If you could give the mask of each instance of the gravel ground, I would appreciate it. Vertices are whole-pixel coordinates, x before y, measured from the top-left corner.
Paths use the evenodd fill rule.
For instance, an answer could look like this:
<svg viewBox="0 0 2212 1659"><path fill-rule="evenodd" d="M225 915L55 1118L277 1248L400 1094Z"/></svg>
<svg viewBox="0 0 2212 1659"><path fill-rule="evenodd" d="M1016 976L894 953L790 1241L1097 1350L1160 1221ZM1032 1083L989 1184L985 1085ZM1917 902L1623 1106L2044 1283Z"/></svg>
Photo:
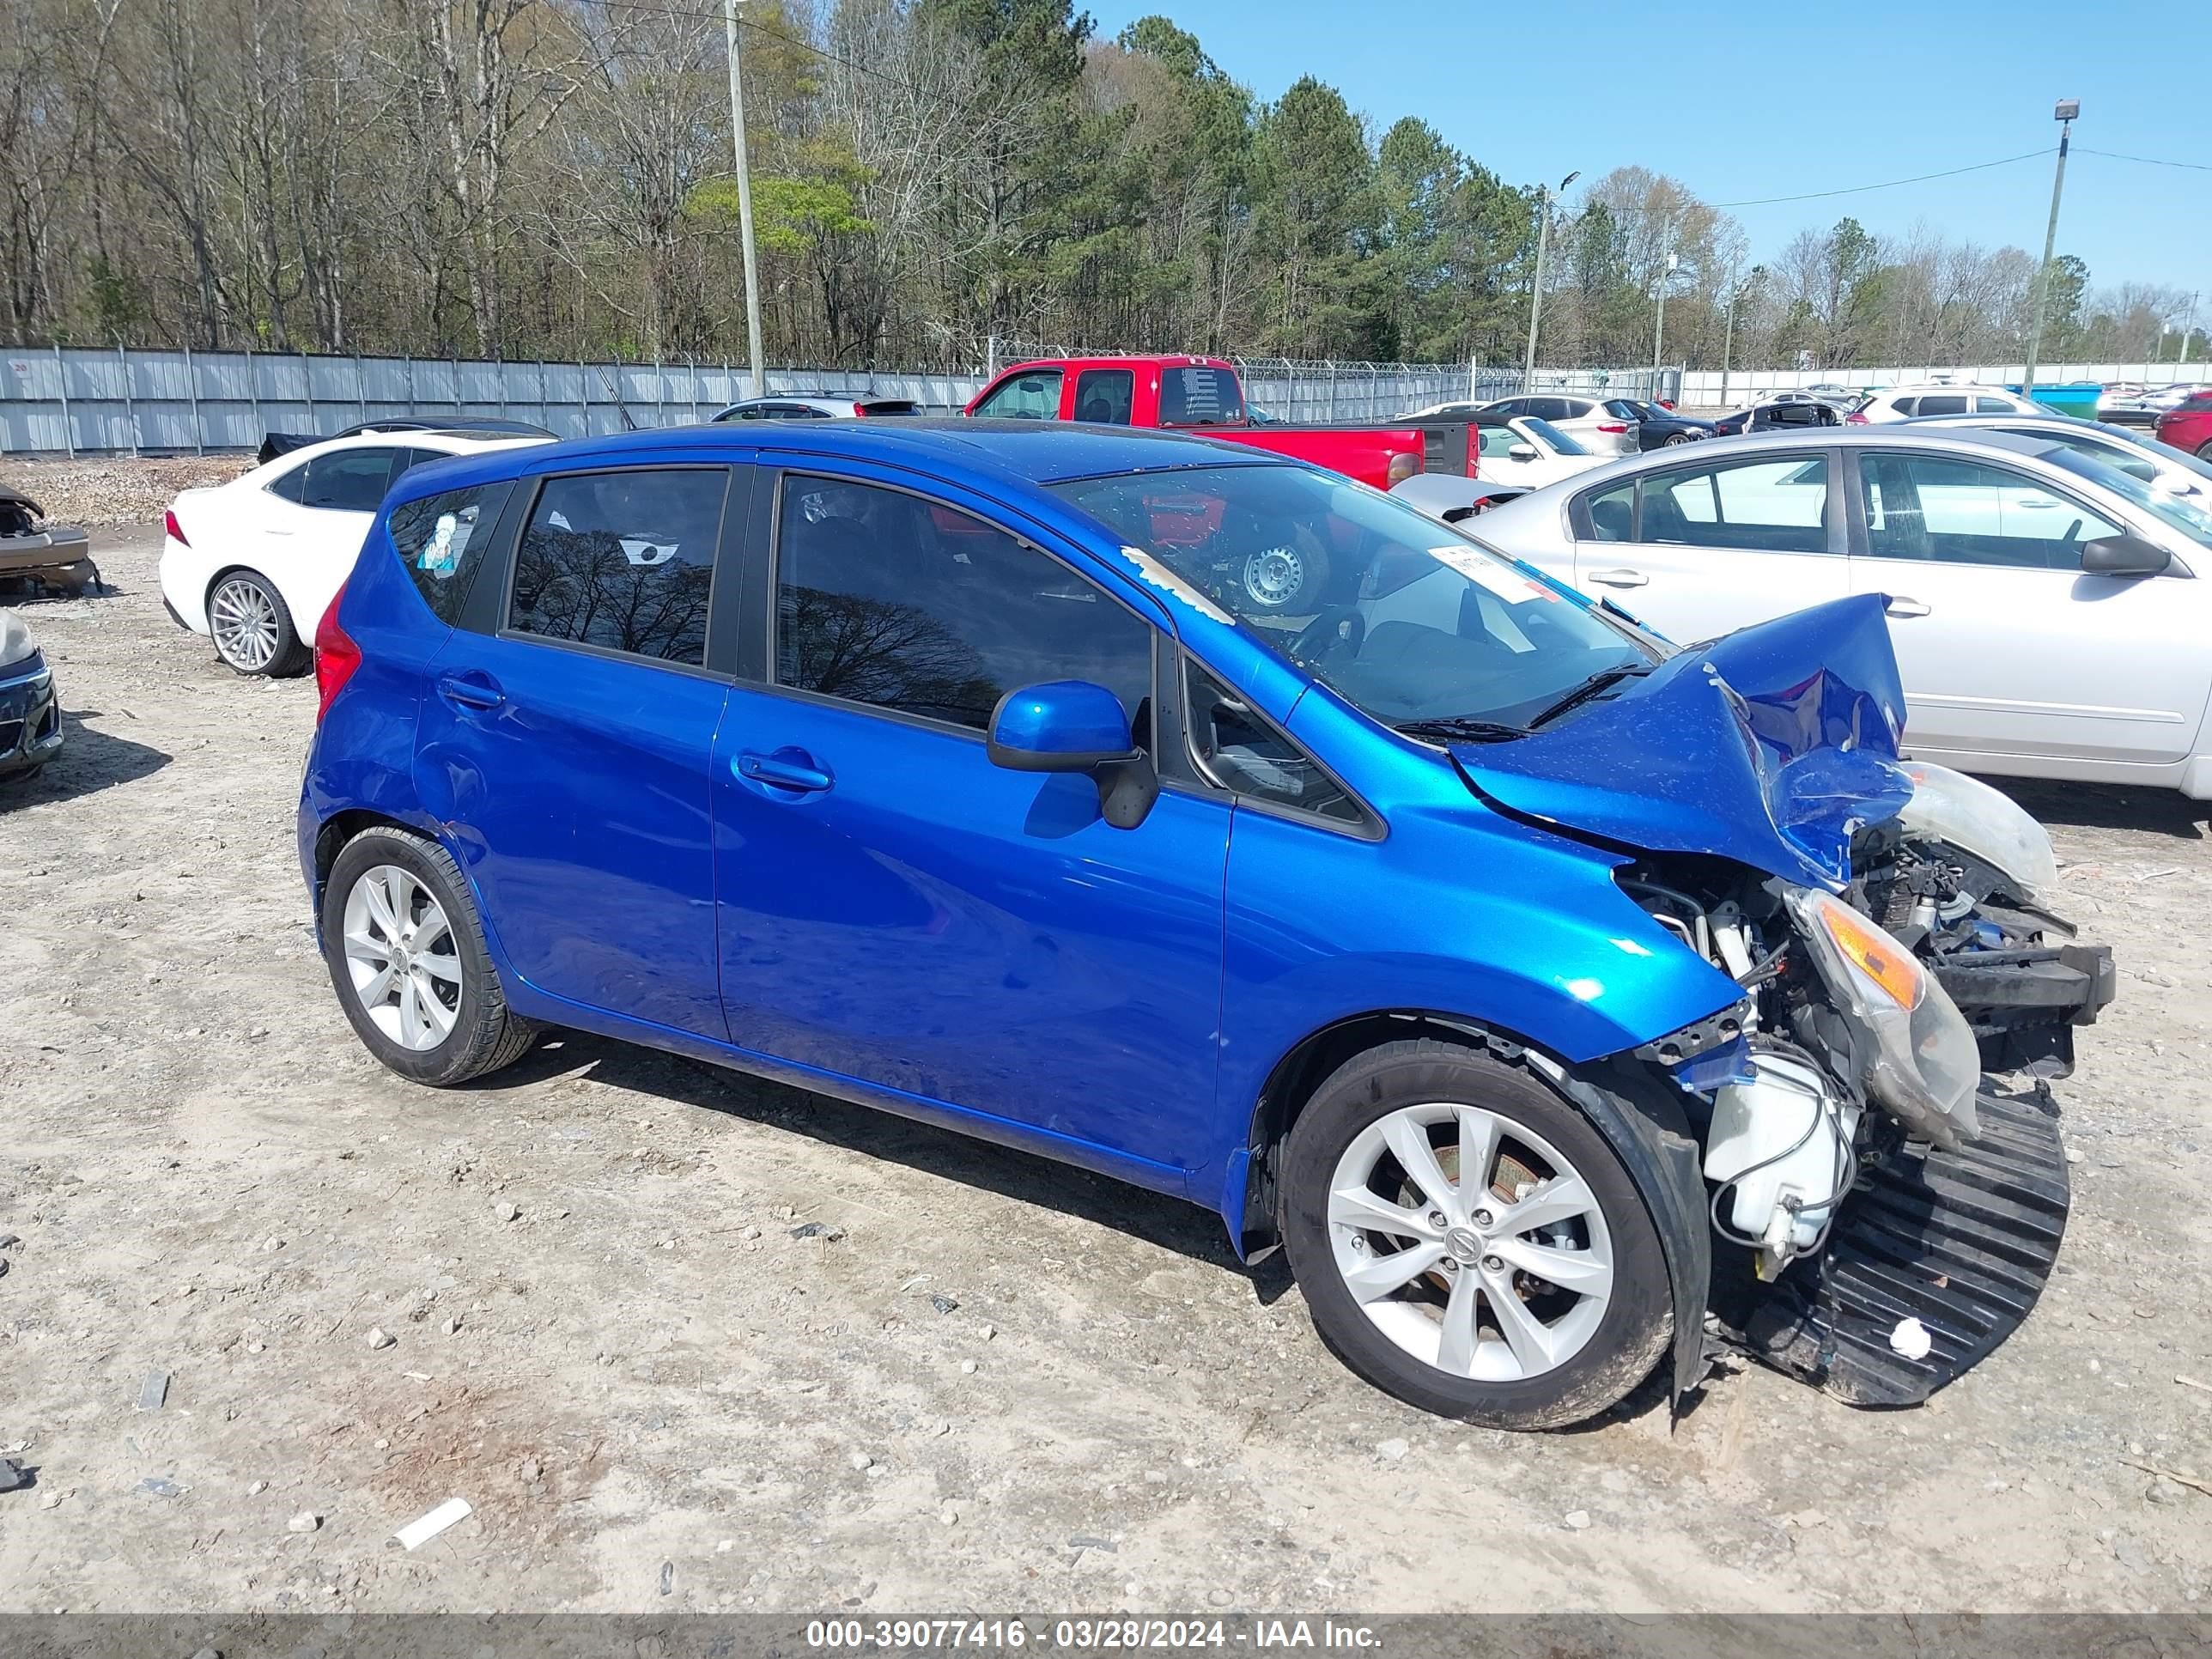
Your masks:
<svg viewBox="0 0 2212 1659"><path fill-rule="evenodd" d="M1675 1427L1651 1389L1583 1431L1512 1438L1426 1418L1366 1389L1326 1354L1280 1268L1240 1269L1213 1220L1190 1207L866 1111L586 1036L559 1038L487 1085L446 1094L413 1088L372 1065L341 1018L311 943L291 825L313 687L236 679L161 613L152 531L100 538L111 595L27 607L60 677L70 747L42 778L0 799L0 1449L36 1469L36 1487L0 1495L0 1610L833 1609L2180 1610L2207 1590L2212 1498L2130 1463L2212 1476L2212 1231L2205 1215L2212 876L2200 810L2170 797L2073 787L2023 791L2068 861L2058 904L2120 951L2121 996L2060 1092L2077 1197L2058 1277L2023 1332L1925 1410L1864 1414L1761 1370L1718 1374ZM387 1544L395 1528L456 1497L474 1514L413 1554Z"/></svg>

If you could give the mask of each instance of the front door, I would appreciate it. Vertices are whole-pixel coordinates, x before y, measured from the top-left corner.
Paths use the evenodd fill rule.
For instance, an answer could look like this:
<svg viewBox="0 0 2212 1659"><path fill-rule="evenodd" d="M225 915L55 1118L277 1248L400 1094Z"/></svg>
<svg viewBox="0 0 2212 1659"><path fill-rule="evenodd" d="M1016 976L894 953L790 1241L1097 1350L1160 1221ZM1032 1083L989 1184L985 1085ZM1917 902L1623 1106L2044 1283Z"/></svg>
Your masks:
<svg viewBox="0 0 2212 1659"><path fill-rule="evenodd" d="M951 505L866 479L785 473L774 528L763 522L768 683L734 690L714 764L723 987L732 1042L765 1055L1044 1134L1054 1150L1083 1162L1085 1143L1153 1167L1128 1172L1164 1187L1199 1160L1216 1076L1227 804L1169 789L1134 830L1108 826L1088 777L1013 773L989 763L983 734L1000 696L1030 683L1081 678L1109 687L1147 738L1161 621L1029 543Z"/></svg>
<svg viewBox="0 0 2212 1659"><path fill-rule="evenodd" d="M729 690L708 661L708 614L727 496L742 495L750 467L628 467L547 477L527 509L511 568L495 569L484 629L457 629L431 667L420 714L417 782L447 830L507 965L536 989L570 1003L724 1041L715 944L709 764Z"/></svg>
<svg viewBox="0 0 2212 1659"><path fill-rule="evenodd" d="M1712 638L1747 625L1845 596L1849 590L1838 493L1832 485L1836 459L1825 449L1794 447L1643 474L1577 502L1576 586L1595 599L1609 597L1671 639L1685 642Z"/></svg>
<svg viewBox="0 0 2212 1659"><path fill-rule="evenodd" d="M2081 544L2124 529L2085 504L2001 465L1914 453L1865 451L1855 457L1864 540L1850 558L1852 591L1887 595L1891 631L1910 708L1905 741L1912 752L1937 759L1947 754L2039 756L2142 763L2177 762L2189 754L2209 690L2203 581L2175 575L2125 580L2081 571Z"/></svg>

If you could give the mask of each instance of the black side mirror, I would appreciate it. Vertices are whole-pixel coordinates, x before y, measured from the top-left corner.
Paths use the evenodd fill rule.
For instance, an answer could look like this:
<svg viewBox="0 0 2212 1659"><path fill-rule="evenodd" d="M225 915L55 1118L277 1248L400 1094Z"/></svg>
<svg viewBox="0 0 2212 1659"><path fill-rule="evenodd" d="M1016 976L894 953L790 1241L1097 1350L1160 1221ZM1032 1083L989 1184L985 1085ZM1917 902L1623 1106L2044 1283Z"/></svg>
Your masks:
<svg viewBox="0 0 2212 1659"><path fill-rule="evenodd" d="M2081 546L2081 566L2085 573L2123 579L2151 577L2163 574L2170 567L2171 556L2166 550L2142 538L2125 533L2089 541Z"/></svg>

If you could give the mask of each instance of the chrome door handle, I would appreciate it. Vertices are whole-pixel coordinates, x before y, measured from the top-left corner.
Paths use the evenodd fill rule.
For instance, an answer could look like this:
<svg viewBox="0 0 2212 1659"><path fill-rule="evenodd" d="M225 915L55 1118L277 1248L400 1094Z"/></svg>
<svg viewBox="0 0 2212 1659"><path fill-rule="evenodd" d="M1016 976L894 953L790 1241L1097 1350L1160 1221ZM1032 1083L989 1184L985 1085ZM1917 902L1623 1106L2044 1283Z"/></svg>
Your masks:
<svg viewBox="0 0 2212 1659"><path fill-rule="evenodd" d="M732 759L732 770L742 779L802 793L825 792L833 787L832 775L799 751L784 750L769 756L745 750Z"/></svg>
<svg viewBox="0 0 2212 1659"><path fill-rule="evenodd" d="M1590 572L1588 580L1611 586L1622 587L1635 587L1648 585L1649 579L1642 572L1631 568L1623 568Z"/></svg>
<svg viewBox="0 0 2212 1659"><path fill-rule="evenodd" d="M1888 599L1886 607L1886 615L1897 618L1911 618L1925 617L1930 614L1931 606L1906 596L1893 596Z"/></svg>

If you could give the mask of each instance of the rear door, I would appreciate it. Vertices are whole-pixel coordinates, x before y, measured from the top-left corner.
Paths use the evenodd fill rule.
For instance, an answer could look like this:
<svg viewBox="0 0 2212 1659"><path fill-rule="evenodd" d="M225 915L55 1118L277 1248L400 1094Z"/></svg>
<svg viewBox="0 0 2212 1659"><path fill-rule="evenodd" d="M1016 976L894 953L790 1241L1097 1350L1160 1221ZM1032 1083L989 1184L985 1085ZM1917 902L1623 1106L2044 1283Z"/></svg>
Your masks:
<svg viewBox="0 0 2212 1659"><path fill-rule="evenodd" d="M1846 595L1849 575L1836 454L1809 445L1746 454L1731 447L1729 458L1647 472L1577 498L1570 513L1577 539L1574 583L1594 598L1610 597L1674 640L1698 641Z"/></svg>
<svg viewBox="0 0 2212 1659"><path fill-rule="evenodd" d="M2179 761L2189 752L2206 702L2209 670L2201 580L2172 575L2130 580L2088 574L2080 568L2081 544L2126 526L2033 476L1995 463L1912 451L1856 450L1850 590L1887 596L1891 630L1911 709L1905 738L1914 753L2040 756L2144 763Z"/></svg>
<svg viewBox="0 0 2212 1659"><path fill-rule="evenodd" d="M459 627L432 665L420 721L416 784L447 830L507 966L538 991L571 1005L718 1042L726 1040L716 953L709 765L728 692L723 612L736 586L716 575L725 521L740 522L750 465L669 464L562 473L522 483L512 554L473 585Z"/></svg>

